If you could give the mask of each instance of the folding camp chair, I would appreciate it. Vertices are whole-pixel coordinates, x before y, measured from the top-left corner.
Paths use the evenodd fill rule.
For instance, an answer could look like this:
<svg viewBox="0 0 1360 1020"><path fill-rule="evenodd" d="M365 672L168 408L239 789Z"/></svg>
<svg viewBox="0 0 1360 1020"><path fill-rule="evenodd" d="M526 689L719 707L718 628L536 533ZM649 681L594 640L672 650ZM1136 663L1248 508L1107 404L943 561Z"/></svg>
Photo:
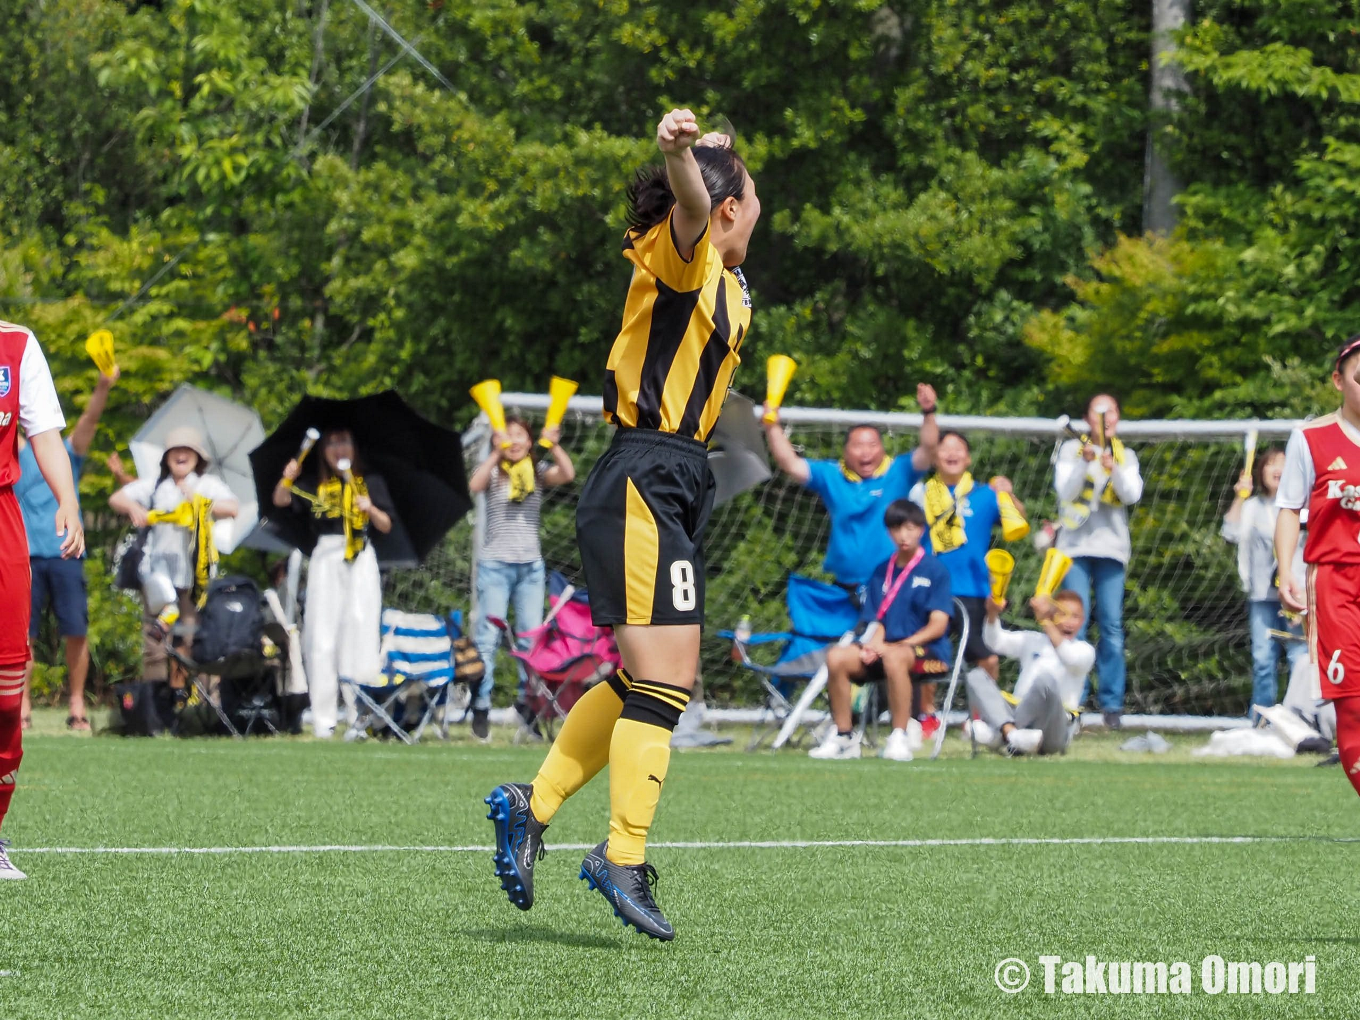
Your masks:
<svg viewBox="0 0 1360 1020"><path fill-rule="evenodd" d="M850 593L843 589L792 573L786 582L786 606L791 625L790 631L755 634L740 640L734 631L721 631L718 636L731 640L742 665L755 673L765 691L764 713L746 750L755 750L775 726L782 727L771 749L777 749L792 737L806 709L825 686L825 665L828 646L836 643L855 628L860 613ZM767 665L751 660L749 648L783 641L775 663ZM812 691L811 698L793 700L801 681L804 692Z"/></svg>
<svg viewBox="0 0 1360 1020"><path fill-rule="evenodd" d="M933 745L930 756L932 760L938 757L943 748L947 726L947 720L958 688L970 632L969 618L963 604L955 597L954 608L961 626L955 647L952 664L941 663L936 660L919 660L912 674L913 681L936 682L947 672L951 673L943 706L940 711L940 725L933 737ZM873 682L867 692L866 703L859 725L859 735L863 741L867 735L870 746L875 745L881 711L878 682Z"/></svg>
<svg viewBox="0 0 1360 1020"><path fill-rule="evenodd" d="M529 713L515 736L516 743L528 736L537 727L542 736L552 740L555 727L589 686L620 668L621 661L611 628L596 627L591 620L587 591L572 586L558 571L549 576L550 610L543 624L513 637L505 621L492 617L488 620L500 630L507 650L524 672L524 701Z"/></svg>
<svg viewBox="0 0 1360 1020"><path fill-rule="evenodd" d="M456 611L444 617L384 608L381 619L381 637L382 672L376 684L352 684L359 712L351 731L361 740L371 729L380 734L386 729L407 744L417 744L427 727L438 716L438 735L447 740L449 716L448 705L454 677L453 640L461 631L462 614Z"/></svg>

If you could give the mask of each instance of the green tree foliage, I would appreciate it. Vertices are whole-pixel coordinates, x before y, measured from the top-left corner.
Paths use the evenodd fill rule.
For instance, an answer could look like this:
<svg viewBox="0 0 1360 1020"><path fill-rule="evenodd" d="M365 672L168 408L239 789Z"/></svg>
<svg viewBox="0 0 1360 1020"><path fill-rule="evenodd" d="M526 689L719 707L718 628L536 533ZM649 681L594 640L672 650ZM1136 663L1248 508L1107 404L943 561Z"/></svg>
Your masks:
<svg viewBox="0 0 1360 1020"><path fill-rule="evenodd" d="M248 399L272 425L303 391L343 395L395 384L426 413L456 425L471 415L466 386L494 374L509 388L541 388L550 373L573 376L595 391L628 277L618 247L630 174L653 157L652 128L669 105L690 104L708 124L732 123L766 209L746 267L757 307L747 360L784 350L804 364L789 399L851 407L908 407L917 379L935 382L950 410L1050 414L1117 380L1134 414L1268 413L1311 409L1320 351L1354 330L1360 176L1360 53L1354 4L1206 0L1180 43L1192 90L1161 130L1186 190L1181 233L1163 241L1138 237L1146 133L1149 8L1107 0L737 0L726 4L603 0L388 0L379 11L435 68L424 67L351 0L20 0L0 28L0 315L33 325L51 355L65 401L78 408L94 381L82 340L101 324L114 329L124 370L95 452L113 450L173 386L188 379ZM116 523L98 512L109 483L97 461L83 484L101 547L111 547ZM738 384L758 391L758 372L747 370Z"/></svg>

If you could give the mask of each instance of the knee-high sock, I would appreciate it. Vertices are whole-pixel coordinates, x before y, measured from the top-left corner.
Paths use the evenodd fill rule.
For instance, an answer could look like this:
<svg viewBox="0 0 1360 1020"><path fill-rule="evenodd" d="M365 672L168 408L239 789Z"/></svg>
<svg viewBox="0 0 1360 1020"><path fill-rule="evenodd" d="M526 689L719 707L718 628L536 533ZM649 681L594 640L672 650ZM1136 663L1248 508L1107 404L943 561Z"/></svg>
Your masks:
<svg viewBox="0 0 1360 1020"><path fill-rule="evenodd" d="M21 708L24 668L19 667L0 667L0 825L2 825L15 789L16 776L22 757L22 739Z"/></svg>
<svg viewBox="0 0 1360 1020"><path fill-rule="evenodd" d="M611 813L607 858L615 864L636 865L644 863L647 837L668 770L671 735L690 697L690 692L677 686L635 678L613 733L609 748Z"/></svg>
<svg viewBox="0 0 1360 1020"><path fill-rule="evenodd" d="M611 735L623 708L632 680L626 670L620 669L587 691L570 710L532 785L531 808L535 817L544 824L548 823L564 801L580 789L604 768L609 760Z"/></svg>
<svg viewBox="0 0 1360 1020"><path fill-rule="evenodd" d="M1336 710L1337 742L1341 765L1346 777L1359 794L1360 792L1360 698L1344 698L1332 702Z"/></svg>

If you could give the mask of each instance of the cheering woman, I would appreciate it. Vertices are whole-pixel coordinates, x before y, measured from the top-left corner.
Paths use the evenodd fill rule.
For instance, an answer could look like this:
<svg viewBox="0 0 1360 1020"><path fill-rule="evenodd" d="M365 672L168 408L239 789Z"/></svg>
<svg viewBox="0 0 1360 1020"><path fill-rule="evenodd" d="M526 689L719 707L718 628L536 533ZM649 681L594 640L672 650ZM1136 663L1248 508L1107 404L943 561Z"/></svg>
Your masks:
<svg viewBox="0 0 1360 1020"><path fill-rule="evenodd" d="M302 470L296 458L287 464L273 494L273 505L305 515L317 539L310 560L303 638L315 736L325 739L333 735L337 722L339 677L355 683L370 684L380 675L381 585L377 558L368 540L370 528L386 535L393 527L391 503L385 481L376 473L362 474L362 463L352 437L346 429L327 430L320 438L321 456L315 459L317 479L304 487L296 485ZM350 724L354 721L353 690L347 683L343 690Z"/></svg>
<svg viewBox="0 0 1360 1020"><path fill-rule="evenodd" d="M604 896L618 917L649 937L670 941L675 933L650 894L657 872L646 860L646 839L667 773L671 733L688 702L697 672L704 604L703 533L712 508L715 484L707 465L705 445L722 409L750 322L751 301L740 267L761 209L754 183L724 134L701 137L694 113L681 108L662 117L655 135L665 166L641 171L629 190L630 223L622 248L633 269L620 330L608 360L604 383L604 416L618 426L611 446L592 469L577 506L577 534L595 625L613 627L625 668L594 687L573 707L533 784L502 784L487 799L496 831L495 870L512 903L525 910L533 903L533 866L543 847L543 831L564 801L609 764L611 812L608 837L585 856L580 876Z"/></svg>

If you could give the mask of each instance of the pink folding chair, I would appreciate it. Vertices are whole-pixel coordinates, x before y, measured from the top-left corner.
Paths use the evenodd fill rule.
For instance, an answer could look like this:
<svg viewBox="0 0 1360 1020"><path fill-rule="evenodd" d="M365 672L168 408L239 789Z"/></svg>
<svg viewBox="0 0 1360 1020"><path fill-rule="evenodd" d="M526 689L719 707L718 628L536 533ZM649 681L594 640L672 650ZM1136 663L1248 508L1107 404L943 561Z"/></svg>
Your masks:
<svg viewBox="0 0 1360 1020"><path fill-rule="evenodd" d="M518 743L537 726L545 737L551 741L558 721L563 719L588 687L620 668L621 660L611 627L595 627L591 620L587 592L566 584L558 594L549 597L550 611L543 625L514 636L505 621L490 617L490 622L500 630L508 652L525 670L525 703L532 716L524 721L515 738ZM518 647L516 638L529 644L523 651Z"/></svg>

